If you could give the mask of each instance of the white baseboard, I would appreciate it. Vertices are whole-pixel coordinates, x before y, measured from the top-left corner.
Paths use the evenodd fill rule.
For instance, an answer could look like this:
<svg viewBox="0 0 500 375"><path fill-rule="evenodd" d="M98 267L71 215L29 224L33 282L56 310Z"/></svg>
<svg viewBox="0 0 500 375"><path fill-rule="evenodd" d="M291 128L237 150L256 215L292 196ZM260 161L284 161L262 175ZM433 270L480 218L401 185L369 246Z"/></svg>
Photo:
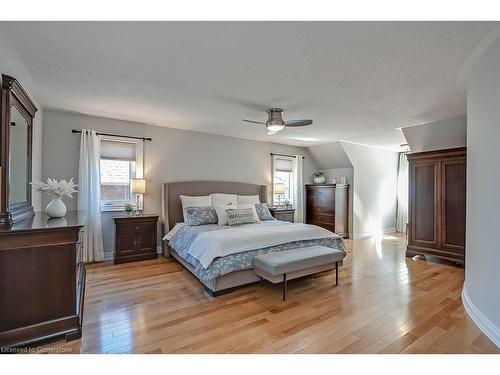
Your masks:
<svg viewBox="0 0 500 375"><path fill-rule="evenodd" d="M467 313L474 322L489 339L500 349L500 329L493 324L477 307L469 298L466 290L467 288L465 283L462 292L462 301L465 309Z"/></svg>
<svg viewBox="0 0 500 375"><path fill-rule="evenodd" d="M354 233L351 238L356 239L365 239L370 238L374 236L374 233L372 232L362 232L360 233ZM397 231L395 227L391 227L393 228L387 228L383 230L384 235L385 234L396 233Z"/></svg>

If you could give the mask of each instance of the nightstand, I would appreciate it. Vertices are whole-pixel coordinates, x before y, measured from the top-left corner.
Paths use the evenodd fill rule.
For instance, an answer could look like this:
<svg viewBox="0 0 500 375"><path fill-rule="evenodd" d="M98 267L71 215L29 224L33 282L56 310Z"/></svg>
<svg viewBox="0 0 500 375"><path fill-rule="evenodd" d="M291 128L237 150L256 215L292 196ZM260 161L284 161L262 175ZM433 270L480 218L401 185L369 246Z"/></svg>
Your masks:
<svg viewBox="0 0 500 375"><path fill-rule="evenodd" d="M126 216L114 217L116 229L115 246L115 254L114 263L116 264L142 260L157 259L157 227L158 215L144 215L138 216Z"/></svg>
<svg viewBox="0 0 500 375"><path fill-rule="evenodd" d="M284 208L270 207L269 210L271 214L274 218L278 220L290 222L294 223L294 217L295 209L291 208L291 209Z"/></svg>

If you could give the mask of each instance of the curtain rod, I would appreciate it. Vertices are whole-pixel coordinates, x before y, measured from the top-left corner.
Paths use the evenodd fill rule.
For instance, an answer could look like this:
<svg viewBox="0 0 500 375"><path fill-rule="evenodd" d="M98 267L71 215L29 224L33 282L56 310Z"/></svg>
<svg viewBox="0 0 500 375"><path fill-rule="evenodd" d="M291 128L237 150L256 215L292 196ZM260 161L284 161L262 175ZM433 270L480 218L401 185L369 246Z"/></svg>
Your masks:
<svg viewBox="0 0 500 375"><path fill-rule="evenodd" d="M152 141L152 138L148 137L141 137L133 136L119 135L106 133L102 133L98 132L95 134L100 135L109 136L123 138L135 139L139 139L145 141ZM81 130L72 129L72 133L80 133L83 131Z"/></svg>
<svg viewBox="0 0 500 375"><path fill-rule="evenodd" d="M270 153L271 156L278 156L289 157L296 158L296 156L292 155L281 154L275 153ZM306 157L302 156L303 159L306 159L304 158Z"/></svg>

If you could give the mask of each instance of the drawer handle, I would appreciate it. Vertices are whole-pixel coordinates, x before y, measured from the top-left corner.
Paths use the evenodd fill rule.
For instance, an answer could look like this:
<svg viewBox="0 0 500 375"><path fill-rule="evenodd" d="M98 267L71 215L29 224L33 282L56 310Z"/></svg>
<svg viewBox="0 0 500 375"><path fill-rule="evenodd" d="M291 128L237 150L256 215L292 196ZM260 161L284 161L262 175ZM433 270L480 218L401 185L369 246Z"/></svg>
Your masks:
<svg viewBox="0 0 500 375"><path fill-rule="evenodd" d="M139 230L139 226L137 224L136 229L137 232Z"/></svg>

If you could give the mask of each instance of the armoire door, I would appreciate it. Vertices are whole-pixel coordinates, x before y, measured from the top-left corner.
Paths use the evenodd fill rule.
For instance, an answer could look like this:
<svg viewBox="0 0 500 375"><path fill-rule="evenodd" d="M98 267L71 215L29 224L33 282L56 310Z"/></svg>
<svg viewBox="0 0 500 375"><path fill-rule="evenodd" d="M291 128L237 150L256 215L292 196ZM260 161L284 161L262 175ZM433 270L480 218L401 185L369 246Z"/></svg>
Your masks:
<svg viewBox="0 0 500 375"><path fill-rule="evenodd" d="M441 225L439 217L439 174L440 164L435 160L430 162L418 162L411 164L410 179L410 192L411 212L410 245L431 248L438 248L440 243L440 229Z"/></svg>
<svg viewBox="0 0 500 375"><path fill-rule="evenodd" d="M463 254L465 249L465 232L466 202L466 161L464 157L463 159L447 160L441 162L441 203L442 207L441 216L441 248Z"/></svg>

